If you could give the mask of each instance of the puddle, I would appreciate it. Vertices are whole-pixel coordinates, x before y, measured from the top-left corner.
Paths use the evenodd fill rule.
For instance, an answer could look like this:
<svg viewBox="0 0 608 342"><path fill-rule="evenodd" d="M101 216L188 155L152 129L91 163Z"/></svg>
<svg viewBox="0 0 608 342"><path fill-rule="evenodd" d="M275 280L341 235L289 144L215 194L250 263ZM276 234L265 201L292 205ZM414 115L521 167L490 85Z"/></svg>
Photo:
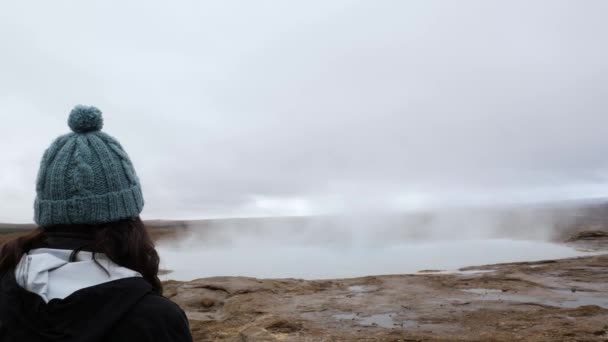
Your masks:
<svg viewBox="0 0 608 342"><path fill-rule="evenodd" d="M503 302L505 301L521 303L530 303L553 306L558 306L555 302L526 295L522 295L508 292L503 292L502 290L492 289L487 289L478 288L474 289L466 289L461 291L478 295L480 300L494 301Z"/></svg>
<svg viewBox="0 0 608 342"><path fill-rule="evenodd" d="M464 292L473 293L481 295L495 294L502 293L504 292L502 290L494 289L472 288L474 289L467 289L461 290Z"/></svg>
<svg viewBox="0 0 608 342"><path fill-rule="evenodd" d="M461 275L475 275L477 274L492 273L497 271L493 269L489 269L487 270L465 270L455 271L454 273Z"/></svg>
<svg viewBox="0 0 608 342"><path fill-rule="evenodd" d="M260 234L257 236L248 236L230 243L214 244L208 241L193 240L176 244L160 243L158 248L161 258L161 268L172 271L161 279L190 280L203 277L224 276L244 276L260 278L286 278L319 279L352 278L371 275L402 274L413 274L425 269L442 270L456 270L466 266L510 262L517 262L574 257L585 255L568 246L544 242L498 239L410 242L387 242L383 244L358 244L338 245L287 241Z"/></svg>
<svg viewBox="0 0 608 342"><path fill-rule="evenodd" d="M361 285L354 285L348 287L348 290L355 293L361 293L370 292L370 290L367 286Z"/></svg>
<svg viewBox="0 0 608 342"><path fill-rule="evenodd" d="M608 308L608 293L597 292L583 291L578 291L572 292L572 290L552 290L552 292L558 293L561 297L566 298L561 302L561 306L567 308L575 308L581 306L592 305L596 305L604 308Z"/></svg>
<svg viewBox="0 0 608 342"><path fill-rule="evenodd" d="M338 320L354 320L359 317L357 316L359 315L352 313L348 313L350 314L336 314L332 316L334 318Z"/></svg>
<svg viewBox="0 0 608 342"><path fill-rule="evenodd" d="M608 308L608 294L601 292L579 291L573 292L570 290L546 290L550 293L542 297L538 297L529 295L518 294L495 289L473 288L475 289L465 289L461 291L478 295L480 300L495 301L506 301L522 303L531 303L556 307L569 308L575 308L588 305L596 305L604 308Z"/></svg>
<svg viewBox="0 0 608 342"><path fill-rule="evenodd" d="M377 314L364 317L357 314L351 313L346 313L340 314L333 315L333 318L339 320L347 320L356 321L357 324L363 326L375 326L390 329L397 327L405 327L414 324L415 326L415 321L410 321L408 320L397 323L393 318L396 313L391 313Z"/></svg>
<svg viewBox="0 0 608 342"><path fill-rule="evenodd" d="M438 275L447 274L452 274L465 276L470 275L475 275L489 273L495 272L497 271L493 269L489 269L479 270L476 269L472 270L467 270L437 271L432 271L434 272L426 271L420 271L417 273L422 274L440 274Z"/></svg>
<svg viewBox="0 0 608 342"><path fill-rule="evenodd" d="M359 320L360 325L369 326L379 326L385 328L392 328L398 325L395 322L392 318L393 314L375 314L377 315L372 315L368 317L364 317Z"/></svg>

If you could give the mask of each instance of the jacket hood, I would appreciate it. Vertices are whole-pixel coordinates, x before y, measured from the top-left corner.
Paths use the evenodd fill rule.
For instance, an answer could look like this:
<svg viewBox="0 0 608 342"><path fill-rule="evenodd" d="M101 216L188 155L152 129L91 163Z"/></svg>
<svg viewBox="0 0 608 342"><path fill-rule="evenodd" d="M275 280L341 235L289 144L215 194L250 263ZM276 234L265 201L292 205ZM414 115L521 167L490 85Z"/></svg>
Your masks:
<svg viewBox="0 0 608 342"><path fill-rule="evenodd" d="M75 255L75 259L70 263L70 257L73 251L60 249L42 248L32 250L23 256L15 271L16 282L26 290L37 294L46 302L56 298L63 299L78 290L118 279L133 277L142 277L139 273L115 264L103 254L96 254L94 257L92 252L80 252Z"/></svg>
<svg viewBox="0 0 608 342"><path fill-rule="evenodd" d="M15 272L6 272L0 276L0 341L12 342L21 341L35 342L39 341L92 342L103 341L108 332L146 295L153 293L152 287L135 272L112 264L103 258L97 258L101 265L105 265L107 273L84 253L74 262L67 262L72 251L61 251L37 250L31 252L19 265Z"/></svg>

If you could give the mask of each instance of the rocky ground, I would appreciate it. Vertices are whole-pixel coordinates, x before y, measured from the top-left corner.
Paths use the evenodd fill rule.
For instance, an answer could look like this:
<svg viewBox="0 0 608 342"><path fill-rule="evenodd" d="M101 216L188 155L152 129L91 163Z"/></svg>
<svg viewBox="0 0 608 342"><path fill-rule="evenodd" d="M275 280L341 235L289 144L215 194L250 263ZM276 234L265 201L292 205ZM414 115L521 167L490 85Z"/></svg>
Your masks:
<svg viewBox="0 0 608 342"><path fill-rule="evenodd" d="M608 341L608 255L601 252L608 250L608 233L598 232L574 237L570 242L581 248L594 249L598 255L572 259L492 265L466 268L457 273L448 274L437 271L429 271L414 275L372 276L362 278L313 281L290 279L258 279L238 277L221 277L201 279L188 282L165 282L166 295L178 303L187 311L195 341L493 341Z"/></svg>
<svg viewBox="0 0 608 342"><path fill-rule="evenodd" d="M181 305L187 313L195 341L608 341L608 231L605 226L590 225L571 232L567 243L579 248L594 251L594 255L580 258L469 267L452 274L431 270L414 275L371 276L361 278L312 281L293 279L258 279L239 277L221 277L200 279L188 282L165 281L165 295ZM175 230L164 227L164 223L150 230L155 239L174 238ZM23 234L24 230L20 228L15 231L6 229L0 236L0 243Z"/></svg>

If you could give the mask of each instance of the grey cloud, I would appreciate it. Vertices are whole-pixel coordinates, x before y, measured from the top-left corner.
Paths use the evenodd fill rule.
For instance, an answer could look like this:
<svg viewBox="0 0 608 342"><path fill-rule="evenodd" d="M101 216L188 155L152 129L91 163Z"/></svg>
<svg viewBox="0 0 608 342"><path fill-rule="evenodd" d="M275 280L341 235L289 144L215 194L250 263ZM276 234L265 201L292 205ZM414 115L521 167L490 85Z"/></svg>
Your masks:
<svg viewBox="0 0 608 342"><path fill-rule="evenodd" d="M304 2L248 1L199 2L199 1L129 3L111 1L95 4L60 1L38 4L35 12L24 3L2 4L0 10L0 112L4 123L0 128L0 190L1 202L11 204L0 211L0 220L29 221L37 161L53 137L66 131L65 119L73 104L95 104L105 112L107 132L118 137L131 154L146 189L146 217L194 217L289 213L364 206L413 206L464 202L539 200L599 196L607 189L608 117L608 50L605 43L607 2L599 1L455 1L308 1Z"/></svg>

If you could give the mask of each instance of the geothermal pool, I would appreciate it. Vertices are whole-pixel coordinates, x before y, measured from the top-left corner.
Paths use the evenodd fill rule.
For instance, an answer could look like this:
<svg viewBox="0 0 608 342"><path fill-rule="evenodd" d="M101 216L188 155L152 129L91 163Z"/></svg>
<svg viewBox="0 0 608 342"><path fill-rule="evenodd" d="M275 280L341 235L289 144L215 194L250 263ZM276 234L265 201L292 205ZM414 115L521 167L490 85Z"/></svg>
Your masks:
<svg viewBox="0 0 608 342"><path fill-rule="evenodd" d="M499 263L564 258L586 255L586 253L564 245L540 241L490 238L454 240L401 242L389 241L369 243L362 241L355 243L315 243L311 241L301 241L297 243L288 239L279 239L261 234L238 238L236 241L215 244L190 238L181 242L160 243L158 249L161 256L161 268L172 271L162 279L189 280L205 277L220 276L243 276L261 278L285 278L324 279L358 277L362 276L413 273L423 270L440 270L451 271L463 267Z"/></svg>

